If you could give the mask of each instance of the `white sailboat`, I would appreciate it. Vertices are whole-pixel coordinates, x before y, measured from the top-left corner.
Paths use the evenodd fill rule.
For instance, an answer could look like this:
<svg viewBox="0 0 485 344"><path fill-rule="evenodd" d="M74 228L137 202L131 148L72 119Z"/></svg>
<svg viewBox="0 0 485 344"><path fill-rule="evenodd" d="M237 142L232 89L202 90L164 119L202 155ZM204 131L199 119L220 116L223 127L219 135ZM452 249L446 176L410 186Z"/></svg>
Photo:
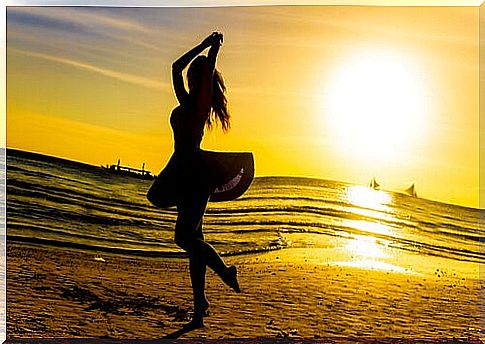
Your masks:
<svg viewBox="0 0 485 344"><path fill-rule="evenodd" d="M369 185L369 187L373 189L378 190L380 189L380 185L377 182L375 178L376 177L373 177Z"/></svg>
<svg viewBox="0 0 485 344"><path fill-rule="evenodd" d="M417 197L417 193L415 187L415 186L413 183L410 187L405 190L405 194L406 193L411 196L413 197Z"/></svg>

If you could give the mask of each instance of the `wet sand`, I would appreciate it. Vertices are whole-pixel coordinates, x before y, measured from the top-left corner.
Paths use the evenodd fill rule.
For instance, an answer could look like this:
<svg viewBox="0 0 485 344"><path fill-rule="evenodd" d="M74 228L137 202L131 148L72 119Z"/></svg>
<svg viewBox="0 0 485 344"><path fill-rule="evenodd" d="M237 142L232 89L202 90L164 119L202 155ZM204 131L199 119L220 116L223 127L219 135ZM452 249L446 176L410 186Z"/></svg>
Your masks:
<svg viewBox="0 0 485 344"><path fill-rule="evenodd" d="M478 265L470 263L462 263L442 258L426 257L411 254L394 258L396 264L404 269L394 269L388 265L377 265L372 269L364 268L366 263L357 264L353 258L333 249L300 249L296 248L244 256L226 257L227 262L238 266L240 283L243 293L237 294L230 290L210 271L207 277L207 295L211 304L210 315L205 321L205 327L182 334L180 339L207 338L276 338L281 337L314 339L351 337L364 338L414 338L419 339L458 338L478 339L480 326ZM7 338L84 337L159 339L176 332L191 318L192 300L187 260L162 258L127 258L114 255L38 247L8 242L7 253Z"/></svg>

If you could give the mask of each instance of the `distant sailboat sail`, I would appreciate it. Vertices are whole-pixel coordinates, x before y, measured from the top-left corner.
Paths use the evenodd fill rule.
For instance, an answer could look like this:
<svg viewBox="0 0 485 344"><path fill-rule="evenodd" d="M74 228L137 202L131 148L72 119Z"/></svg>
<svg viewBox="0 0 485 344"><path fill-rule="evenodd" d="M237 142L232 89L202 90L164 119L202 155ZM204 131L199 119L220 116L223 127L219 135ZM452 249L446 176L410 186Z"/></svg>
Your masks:
<svg viewBox="0 0 485 344"><path fill-rule="evenodd" d="M377 190L378 188L379 190L380 186L377 182L375 178L376 177L373 177L369 185L369 187L370 187Z"/></svg>
<svg viewBox="0 0 485 344"><path fill-rule="evenodd" d="M405 190L406 193L411 196L416 197L417 197L417 194L415 189L415 185L413 183L410 187Z"/></svg>

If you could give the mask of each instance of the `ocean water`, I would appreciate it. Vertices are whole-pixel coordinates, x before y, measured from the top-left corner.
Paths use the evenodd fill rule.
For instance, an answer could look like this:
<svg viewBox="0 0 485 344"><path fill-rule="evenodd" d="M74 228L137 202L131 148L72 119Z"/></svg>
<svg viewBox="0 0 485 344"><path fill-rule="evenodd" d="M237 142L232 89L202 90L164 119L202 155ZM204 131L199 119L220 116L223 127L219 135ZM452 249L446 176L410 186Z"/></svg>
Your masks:
<svg viewBox="0 0 485 344"><path fill-rule="evenodd" d="M338 238L348 239L356 252L380 248L409 251L424 255L439 256L456 260L483 263L485 256L478 250L481 233L479 225L479 210L436 202L397 193L373 190L367 187L326 180L290 177L259 177L254 180L249 190L236 201L209 204L204 220L205 239L224 255L235 255L294 247L329 247ZM144 198L151 182L113 174L98 167L46 156L9 149L7 155L7 241L85 250L99 254L106 252L124 255L179 257L184 253L173 243L173 230L177 214L175 208L157 209Z"/></svg>
<svg viewBox="0 0 485 344"><path fill-rule="evenodd" d="M6 192L5 188L6 178L5 168L6 162L6 149L1 147L0 152L0 198L2 201L0 205L0 275L0 341L5 341L6 337L6 304L7 306L6 298L6 249L6 228L5 223L6 213L5 204Z"/></svg>

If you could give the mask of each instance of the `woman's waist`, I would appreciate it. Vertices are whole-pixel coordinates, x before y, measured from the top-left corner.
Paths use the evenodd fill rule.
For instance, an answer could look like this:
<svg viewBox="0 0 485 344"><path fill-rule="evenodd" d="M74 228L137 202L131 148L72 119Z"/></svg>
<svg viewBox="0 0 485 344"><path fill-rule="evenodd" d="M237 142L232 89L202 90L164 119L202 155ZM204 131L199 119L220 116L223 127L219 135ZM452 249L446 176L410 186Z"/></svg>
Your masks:
<svg viewBox="0 0 485 344"><path fill-rule="evenodd" d="M174 146L175 150L187 150L200 149L200 144L202 141L202 135L182 135L178 134L178 135L174 133Z"/></svg>
<svg viewBox="0 0 485 344"><path fill-rule="evenodd" d="M174 154L178 156L186 155L199 154L202 150L198 144L180 143L176 142L174 146Z"/></svg>

